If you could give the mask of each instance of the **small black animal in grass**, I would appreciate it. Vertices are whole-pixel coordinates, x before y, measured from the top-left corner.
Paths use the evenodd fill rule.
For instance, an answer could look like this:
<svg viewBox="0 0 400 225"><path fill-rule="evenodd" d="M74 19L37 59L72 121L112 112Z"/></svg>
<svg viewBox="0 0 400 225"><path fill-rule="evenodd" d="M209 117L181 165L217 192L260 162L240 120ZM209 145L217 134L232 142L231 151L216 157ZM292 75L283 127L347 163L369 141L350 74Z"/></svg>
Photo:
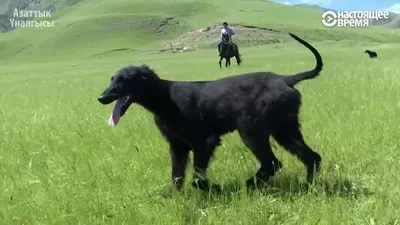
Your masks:
<svg viewBox="0 0 400 225"><path fill-rule="evenodd" d="M374 51L367 50L363 53L367 53L368 54L370 58L377 58L378 56L376 52Z"/></svg>

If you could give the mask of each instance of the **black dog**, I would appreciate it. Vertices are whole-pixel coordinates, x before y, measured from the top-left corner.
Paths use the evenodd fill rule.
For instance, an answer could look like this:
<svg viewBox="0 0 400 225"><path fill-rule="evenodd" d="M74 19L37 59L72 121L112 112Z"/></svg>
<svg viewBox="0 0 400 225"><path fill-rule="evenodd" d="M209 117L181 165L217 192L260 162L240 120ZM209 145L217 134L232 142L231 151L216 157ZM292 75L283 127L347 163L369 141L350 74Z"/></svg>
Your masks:
<svg viewBox="0 0 400 225"><path fill-rule="evenodd" d="M172 166L172 179L175 187L179 190L183 185L189 152L193 149L195 174L193 184L202 190L210 187L206 175L207 167L215 149L221 142L220 136L229 132L238 131L244 143L253 153L260 162L261 166L255 176L247 181L248 186L256 185L257 181L267 181L282 165L272 152L269 140L270 134L281 145L291 153L297 156L307 167L307 181L312 184L314 171L318 172L320 168L321 157L306 144L301 133L298 115L301 104L301 93L293 86L303 80L315 78L322 69L322 58L316 49L295 35L289 34L312 51L316 59L316 67L311 70L288 76L281 76L271 72L258 72L228 77L213 81L182 82L161 79L155 72L145 65L139 67L133 66L122 68L111 79L111 83L98 99L103 104L109 104L116 100L114 111L110 119L110 125L116 125L132 103L137 103L153 113L155 117L155 122L161 133L169 143Z"/></svg>
<svg viewBox="0 0 400 225"><path fill-rule="evenodd" d="M363 53L367 53L368 54L370 58L377 58L378 57L376 52L374 51L367 50Z"/></svg>

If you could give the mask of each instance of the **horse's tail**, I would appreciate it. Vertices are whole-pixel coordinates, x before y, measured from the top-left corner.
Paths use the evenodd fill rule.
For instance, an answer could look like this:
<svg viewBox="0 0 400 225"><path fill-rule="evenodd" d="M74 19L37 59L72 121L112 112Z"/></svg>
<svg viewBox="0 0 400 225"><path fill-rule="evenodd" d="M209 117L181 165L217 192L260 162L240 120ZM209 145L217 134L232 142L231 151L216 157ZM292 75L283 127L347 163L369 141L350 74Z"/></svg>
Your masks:
<svg viewBox="0 0 400 225"><path fill-rule="evenodd" d="M243 63L243 58L239 51L237 44L235 42L234 46L235 44L236 53L235 55L237 62L239 65Z"/></svg>

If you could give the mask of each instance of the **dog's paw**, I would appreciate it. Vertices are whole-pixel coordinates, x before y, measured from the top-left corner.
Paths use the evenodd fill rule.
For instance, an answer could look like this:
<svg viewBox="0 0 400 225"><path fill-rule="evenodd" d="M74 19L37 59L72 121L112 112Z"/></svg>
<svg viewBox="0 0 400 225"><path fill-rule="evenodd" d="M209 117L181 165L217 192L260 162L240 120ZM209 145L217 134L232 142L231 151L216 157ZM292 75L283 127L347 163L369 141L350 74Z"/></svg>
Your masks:
<svg viewBox="0 0 400 225"><path fill-rule="evenodd" d="M275 176L276 174L282 170L283 166L283 164L279 161L275 162L277 163L273 162L273 171L271 176Z"/></svg>
<svg viewBox="0 0 400 225"><path fill-rule="evenodd" d="M182 177L177 177L175 178L174 178L172 182L173 182L173 184L174 188L178 190L178 191L182 189L184 181Z"/></svg>
<svg viewBox="0 0 400 225"><path fill-rule="evenodd" d="M250 189L259 188L257 187L265 186L267 182L268 181L264 180L254 177L251 178L246 181L246 187Z"/></svg>
<svg viewBox="0 0 400 225"><path fill-rule="evenodd" d="M206 190L210 188L210 185L208 181L207 180L203 180L198 178L196 179L194 179L192 183L192 186L199 189L204 190Z"/></svg>
<svg viewBox="0 0 400 225"><path fill-rule="evenodd" d="M220 186L216 184L212 184L206 180L196 179L194 181L193 179L192 186L194 187L204 191L210 191L217 192L221 191L221 187Z"/></svg>
<svg viewBox="0 0 400 225"><path fill-rule="evenodd" d="M175 186L171 185L173 186L165 186L158 191L157 195L163 198L172 198L181 194L183 190L178 190Z"/></svg>

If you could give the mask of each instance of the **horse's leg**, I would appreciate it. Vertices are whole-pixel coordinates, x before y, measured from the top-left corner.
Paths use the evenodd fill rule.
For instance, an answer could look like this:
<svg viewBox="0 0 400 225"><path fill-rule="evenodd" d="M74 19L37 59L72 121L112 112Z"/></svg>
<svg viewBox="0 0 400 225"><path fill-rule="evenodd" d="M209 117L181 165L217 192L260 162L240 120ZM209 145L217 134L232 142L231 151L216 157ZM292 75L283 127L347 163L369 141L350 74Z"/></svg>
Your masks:
<svg viewBox="0 0 400 225"><path fill-rule="evenodd" d="M228 44L227 47L225 54L225 58L226 64L225 62L225 67L228 67L228 65L230 58L230 53L229 49L230 51L230 47Z"/></svg>
<svg viewBox="0 0 400 225"><path fill-rule="evenodd" d="M222 68L222 64L221 63L223 58L224 57L220 56L219 64L220 68Z"/></svg>

